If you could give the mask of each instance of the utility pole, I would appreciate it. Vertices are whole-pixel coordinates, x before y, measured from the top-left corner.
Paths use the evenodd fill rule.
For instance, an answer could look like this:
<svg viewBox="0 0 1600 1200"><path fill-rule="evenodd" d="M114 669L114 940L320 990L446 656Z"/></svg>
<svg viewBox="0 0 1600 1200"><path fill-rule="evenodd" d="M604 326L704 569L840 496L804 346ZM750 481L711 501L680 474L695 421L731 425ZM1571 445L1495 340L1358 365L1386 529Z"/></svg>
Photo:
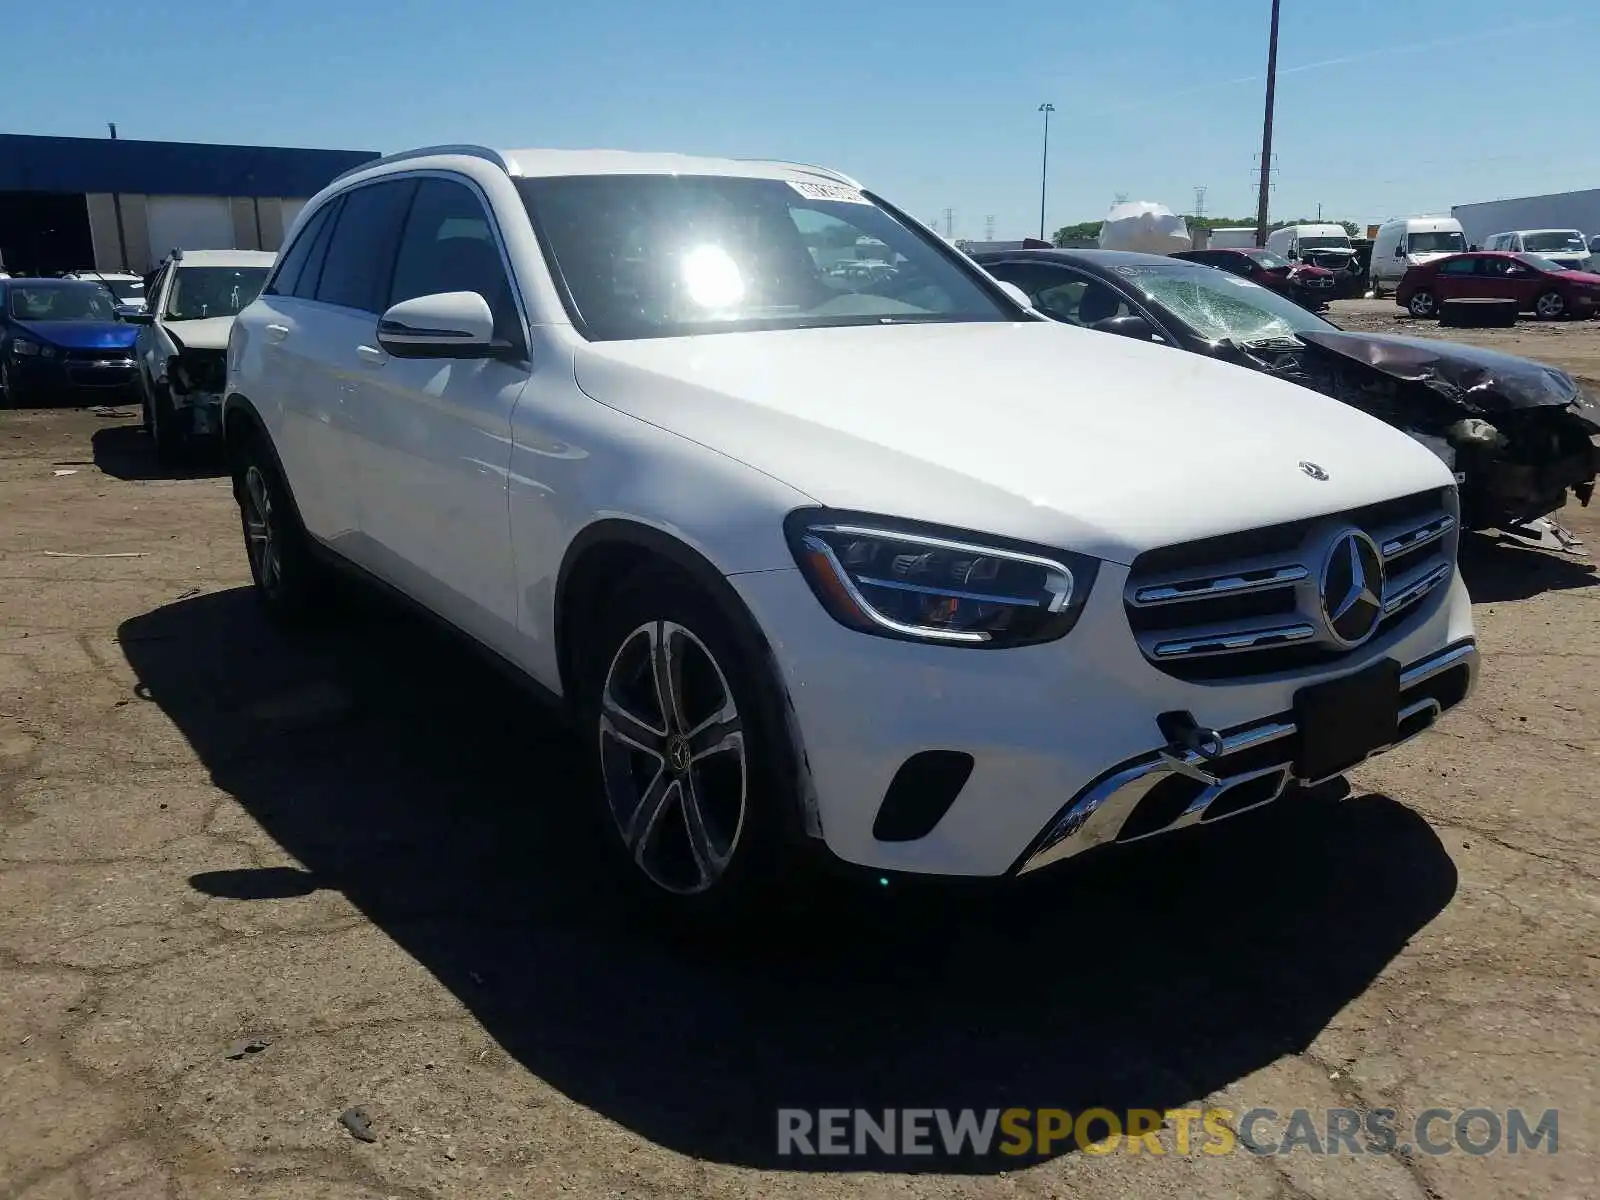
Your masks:
<svg viewBox="0 0 1600 1200"><path fill-rule="evenodd" d="M1318 202L1317 207L1317 222L1322 223L1323 207L1321 202Z"/></svg>
<svg viewBox="0 0 1600 1200"><path fill-rule="evenodd" d="M985 241L993 242L994 238L996 219L994 215L986 215L984 219L984 235Z"/></svg>
<svg viewBox="0 0 1600 1200"><path fill-rule="evenodd" d="M1267 241L1270 178L1271 174L1273 122L1275 99L1276 69L1279 33L1280 0L1271 0L1271 14L1260 171L1257 214L1256 245L1263 248Z"/></svg>
<svg viewBox="0 0 1600 1200"><path fill-rule="evenodd" d="M945 235L948 239L953 238L954 209L946 207L943 214L945 226Z"/></svg>
<svg viewBox="0 0 1600 1200"><path fill-rule="evenodd" d="M118 240L118 251L121 270L125 273L129 270L127 249L123 214L120 197L120 193L113 192L112 197ZM118 140L117 125L113 122L108 122L109 135L111 140Z"/></svg>
<svg viewBox="0 0 1600 1200"><path fill-rule="evenodd" d="M1052 103L1042 103L1037 111L1043 114L1043 147L1041 169L1041 188L1039 234L1040 240L1046 240L1046 206L1048 167L1048 135L1050 114L1056 109Z"/></svg>

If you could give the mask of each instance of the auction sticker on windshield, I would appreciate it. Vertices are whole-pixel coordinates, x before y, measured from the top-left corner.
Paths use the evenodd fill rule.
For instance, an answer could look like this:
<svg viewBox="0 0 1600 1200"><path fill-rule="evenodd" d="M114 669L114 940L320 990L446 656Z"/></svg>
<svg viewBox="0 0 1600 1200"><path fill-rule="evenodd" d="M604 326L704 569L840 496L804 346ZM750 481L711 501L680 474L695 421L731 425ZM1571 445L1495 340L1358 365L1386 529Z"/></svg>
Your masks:
<svg viewBox="0 0 1600 1200"><path fill-rule="evenodd" d="M870 206L872 202L863 196L858 190L844 185L824 182L788 180L789 186L799 194L807 199L861 204Z"/></svg>

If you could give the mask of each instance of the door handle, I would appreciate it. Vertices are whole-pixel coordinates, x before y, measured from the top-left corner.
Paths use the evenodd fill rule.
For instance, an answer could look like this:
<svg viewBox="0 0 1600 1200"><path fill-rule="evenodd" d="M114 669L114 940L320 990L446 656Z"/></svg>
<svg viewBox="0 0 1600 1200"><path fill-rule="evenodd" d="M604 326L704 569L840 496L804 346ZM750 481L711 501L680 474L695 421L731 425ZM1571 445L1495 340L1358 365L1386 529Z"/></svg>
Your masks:
<svg viewBox="0 0 1600 1200"><path fill-rule="evenodd" d="M364 365L372 367L381 367L386 363L388 356L382 349L361 344L357 349L357 355Z"/></svg>
<svg viewBox="0 0 1600 1200"><path fill-rule="evenodd" d="M286 338L290 331L288 326L274 323L269 324L264 327L266 333L269 341L275 343L281 342Z"/></svg>

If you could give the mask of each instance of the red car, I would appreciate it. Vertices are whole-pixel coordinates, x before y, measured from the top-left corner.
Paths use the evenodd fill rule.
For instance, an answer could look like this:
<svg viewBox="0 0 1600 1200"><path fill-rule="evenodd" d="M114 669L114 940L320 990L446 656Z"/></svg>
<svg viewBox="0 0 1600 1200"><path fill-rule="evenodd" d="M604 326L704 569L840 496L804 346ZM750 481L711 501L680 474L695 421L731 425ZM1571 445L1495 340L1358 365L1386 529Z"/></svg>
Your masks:
<svg viewBox="0 0 1600 1200"><path fill-rule="evenodd" d="M1542 318L1587 317L1600 305L1600 275L1566 268L1534 253L1470 252L1445 256L1408 269L1395 292L1396 303L1418 318L1438 317L1440 302L1461 299L1516 299L1519 311L1533 313Z"/></svg>
<svg viewBox="0 0 1600 1200"><path fill-rule="evenodd" d="M1248 279L1282 294L1310 309L1322 308L1337 295L1338 272L1312 265L1294 263L1264 249L1250 248L1224 248L1177 252L1172 257L1216 267Z"/></svg>

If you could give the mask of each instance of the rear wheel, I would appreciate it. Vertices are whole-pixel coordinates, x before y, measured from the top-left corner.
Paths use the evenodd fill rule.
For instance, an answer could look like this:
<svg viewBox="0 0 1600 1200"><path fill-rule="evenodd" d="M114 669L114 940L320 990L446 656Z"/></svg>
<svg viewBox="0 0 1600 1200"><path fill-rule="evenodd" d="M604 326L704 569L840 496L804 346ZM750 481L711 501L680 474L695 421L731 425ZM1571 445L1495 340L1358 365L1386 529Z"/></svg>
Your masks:
<svg viewBox="0 0 1600 1200"><path fill-rule="evenodd" d="M639 573L617 593L589 646L580 648L578 690L581 728L595 755L602 834L618 867L634 890L657 912L693 924L718 923L761 908L774 897L785 853L784 806L794 804L794 790L783 767L781 723L773 719L772 686L755 654L731 628L728 616L687 579L672 571L652 569Z"/></svg>
<svg viewBox="0 0 1600 1200"><path fill-rule="evenodd" d="M1534 309L1537 316L1543 319L1558 319L1566 315L1568 307L1565 298L1559 291L1550 290L1540 294L1536 299Z"/></svg>
<svg viewBox="0 0 1600 1200"><path fill-rule="evenodd" d="M296 517L285 484L259 434L251 433L235 459L234 490L240 510L241 524L255 590L270 619L288 627L306 624L328 613L332 599L332 583L325 568L313 557L310 540Z"/></svg>
<svg viewBox="0 0 1600 1200"><path fill-rule="evenodd" d="M1413 294L1408 303L1408 310L1412 316L1421 319L1428 319L1438 316L1438 302L1436 296L1430 290L1422 289Z"/></svg>

